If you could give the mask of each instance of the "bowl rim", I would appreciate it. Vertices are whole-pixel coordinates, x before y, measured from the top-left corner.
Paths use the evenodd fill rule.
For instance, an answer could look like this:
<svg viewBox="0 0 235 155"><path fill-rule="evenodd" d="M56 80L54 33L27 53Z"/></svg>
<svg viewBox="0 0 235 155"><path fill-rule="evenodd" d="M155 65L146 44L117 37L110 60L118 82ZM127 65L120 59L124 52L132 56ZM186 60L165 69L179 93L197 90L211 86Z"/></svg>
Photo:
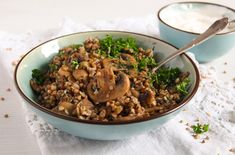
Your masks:
<svg viewBox="0 0 235 155"><path fill-rule="evenodd" d="M225 8L235 13L235 10L227 6L222 5L220 4L207 2L197 1L187 1L183 2L176 2L168 4L159 9L159 11L157 13L158 20L161 21L161 22L169 27L179 31L192 34L196 35L200 35L202 33L191 32L193 31L188 31L175 27L174 27L167 23L163 20L162 19L160 16L161 12L168 7L170 7L170 6L178 4L178 5L185 4L196 4L196 3L200 4L211 5L220 7ZM223 35L233 33L235 32L235 30L227 32L225 32L216 34L216 35L220 36L218 35Z"/></svg>
<svg viewBox="0 0 235 155"><path fill-rule="evenodd" d="M65 37L87 33L96 33L94 32L103 33L119 33L132 34L146 37L157 40L172 47L176 49L178 49L178 48L171 44L158 38L151 36L139 33L123 31L109 30L98 30L94 31L87 31L74 33L65 35L48 40L36 46L27 52L21 59L17 65L14 72L14 80L17 90L22 97L32 106L38 110L53 116L54 117L68 121L72 121L73 122L89 124L102 125L122 125L134 123L138 123L152 120L169 114L174 112L178 110L188 103L196 93L198 89L199 85L200 78L199 71L196 64L195 63L187 54L183 54L188 60L192 65L195 71L195 76L196 78L195 85L191 93L178 104L170 109L162 113L155 114L149 117L136 119L132 120L112 121L113 122L108 121L106 122L102 121L90 120L84 120L80 119L70 116L64 115L57 113L53 112L50 110L42 106L36 102L32 100L26 95L24 93L21 89L18 83L17 75L19 66L26 56L27 56L37 48L49 42Z"/></svg>

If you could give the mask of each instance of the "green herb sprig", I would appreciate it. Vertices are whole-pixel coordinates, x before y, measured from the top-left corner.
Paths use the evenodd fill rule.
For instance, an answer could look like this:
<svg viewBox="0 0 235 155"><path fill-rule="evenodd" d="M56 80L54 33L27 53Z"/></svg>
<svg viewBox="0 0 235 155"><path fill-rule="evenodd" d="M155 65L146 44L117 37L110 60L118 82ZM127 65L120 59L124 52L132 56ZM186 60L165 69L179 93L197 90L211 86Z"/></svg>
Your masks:
<svg viewBox="0 0 235 155"><path fill-rule="evenodd" d="M147 67L151 67L152 68L156 66L157 66L157 64L154 58L150 57L146 57L142 58L139 62L139 65L138 66L139 70L142 70L146 68Z"/></svg>
<svg viewBox="0 0 235 155"><path fill-rule="evenodd" d="M49 64L50 71L54 71L58 69L58 66L55 64Z"/></svg>
<svg viewBox="0 0 235 155"><path fill-rule="evenodd" d="M175 80L179 77L180 71L180 69L178 68L160 68L156 73L150 74L151 80L152 85L154 83L156 83L158 85L164 85L169 86L173 84L174 84Z"/></svg>
<svg viewBox="0 0 235 155"><path fill-rule="evenodd" d="M71 67L74 69L77 69L79 66L79 64L77 60L73 60L71 63Z"/></svg>
<svg viewBox="0 0 235 155"><path fill-rule="evenodd" d="M115 58L119 57L120 53L125 49L132 49L133 51L137 51L137 45L134 39L132 38L128 38L124 39L122 38L114 39L112 36L108 35L105 38L100 40L100 48L99 53L105 56L112 57L110 58Z"/></svg>
<svg viewBox="0 0 235 155"><path fill-rule="evenodd" d="M84 46L81 44L75 44L68 46L74 50L78 50L81 46Z"/></svg>
<svg viewBox="0 0 235 155"><path fill-rule="evenodd" d="M185 95L189 94L188 93L188 91L187 90L190 82L189 78L185 78L183 81L176 85L176 90L181 93Z"/></svg>
<svg viewBox="0 0 235 155"><path fill-rule="evenodd" d="M32 79L35 80L36 83L39 84L44 84L42 83L46 80L45 79L44 75L41 70L37 69L33 69L32 72Z"/></svg>
<svg viewBox="0 0 235 155"><path fill-rule="evenodd" d="M65 51L63 50L59 50L58 56L61 57L65 55Z"/></svg>
<svg viewBox="0 0 235 155"><path fill-rule="evenodd" d="M204 125L197 123L197 125L193 125L192 128L194 132L194 133L199 134L201 134L207 132L209 129L209 124L204 124Z"/></svg>

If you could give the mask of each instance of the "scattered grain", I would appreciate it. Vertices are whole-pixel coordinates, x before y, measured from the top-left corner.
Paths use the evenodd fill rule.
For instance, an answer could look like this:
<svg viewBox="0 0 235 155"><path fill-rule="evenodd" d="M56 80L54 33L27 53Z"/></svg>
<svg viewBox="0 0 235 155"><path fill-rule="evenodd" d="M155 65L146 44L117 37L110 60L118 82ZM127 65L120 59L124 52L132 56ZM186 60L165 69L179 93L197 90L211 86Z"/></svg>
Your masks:
<svg viewBox="0 0 235 155"><path fill-rule="evenodd" d="M224 69L223 73L226 74L227 73Z"/></svg>
<svg viewBox="0 0 235 155"><path fill-rule="evenodd" d="M64 110L65 114L69 115L69 113L67 109Z"/></svg>
<svg viewBox="0 0 235 155"><path fill-rule="evenodd" d="M7 48L4 50L8 51L12 51L12 48Z"/></svg>
<svg viewBox="0 0 235 155"><path fill-rule="evenodd" d="M7 88L6 91L10 92L12 90L9 88Z"/></svg>
<svg viewBox="0 0 235 155"><path fill-rule="evenodd" d="M228 151L235 153L235 148L232 148Z"/></svg>
<svg viewBox="0 0 235 155"><path fill-rule="evenodd" d="M4 117L7 118L10 116L7 114L5 114Z"/></svg>
<svg viewBox="0 0 235 155"><path fill-rule="evenodd" d="M199 118L198 118L194 120L196 121L194 122L199 122Z"/></svg>
<svg viewBox="0 0 235 155"><path fill-rule="evenodd" d="M113 86L109 86L109 90L113 90L115 88Z"/></svg>
<svg viewBox="0 0 235 155"><path fill-rule="evenodd" d="M207 112L206 113L210 118L211 116L211 114Z"/></svg>
<svg viewBox="0 0 235 155"><path fill-rule="evenodd" d="M6 99L4 97L0 97L0 100L3 101Z"/></svg>
<svg viewBox="0 0 235 155"><path fill-rule="evenodd" d="M227 65L227 62L224 62L224 65Z"/></svg>
<svg viewBox="0 0 235 155"><path fill-rule="evenodd" d="M200 135L199 134L195 134L193 135L194 139L199 139L200 137Z"/></svg>
<svg viewBox="0 0 235 155"><path fill-rule="evenodd" d="M215 105L216 105L216 102L212 101L210 102Z"/></svg>
<svg viewBox="0 0 235 155"><path fill-rule="evenodd" d="M12 64L11 62L12 66L16 66L17 64L17 62L16 61L12 61Z"/></svg>
<svg viewBox="0 0 235 155"><path fill-rule="evenodd" d="M190 131L190 128L186 128L187 131Z"/></svg>
<svg viewBox="0 0 235 155"><path fill-rule="evenodd" d="M179 123L183 123L183 120L180 120Z"/></svg>
<svg viewBox="0 0 235 155"><path fill-rule="evenodd" d="M209 137L207 136L206 135L205 140L209 140Z"/></svg>
<svg viewBox="0 0 235 155"><path fill-rule="evenodd" d="M63 106L59 106L58 109L59 111L63 111L65 108Z"/></svg>

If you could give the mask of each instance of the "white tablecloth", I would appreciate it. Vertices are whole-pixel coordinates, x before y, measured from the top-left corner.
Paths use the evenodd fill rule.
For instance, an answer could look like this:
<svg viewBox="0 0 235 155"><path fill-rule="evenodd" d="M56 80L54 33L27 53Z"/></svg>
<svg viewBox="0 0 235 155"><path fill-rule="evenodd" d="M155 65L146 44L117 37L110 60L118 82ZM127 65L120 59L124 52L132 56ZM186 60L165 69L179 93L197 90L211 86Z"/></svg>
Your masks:
<svg viewBox="0 0 235 155"><path fill-rule="evenodd" d="M170 121L161 127L139 136L127 140L117 141L96 141L88 140L73 136L63 132L59 131L25 108L26 114L26 120L33 134L35 135L42 153L46 155L52 155L67 154L71 155L76 154L86 155L93 154L99 155L106 154L118 155L122 154L129 155L154 155L158 154L163 155L175 154L180 155L223 154L233 154L229 150L235 147L235 97L234 81L223 82L216 79L216 70L213 68L208 68L200 64L201 80L200 87L196 95L187 107L178 115ZM153 14L145 18L135 19L123 19L112 21L103 21L85 24L87 25L75 23L69 19L65 19L60 25L58 29L50 30L42 34L37 34L30 32L16 35L4 32L0 32L0 49L1 55L0 60L13 78L14 63L23 54L36 45L51 38L58 36L75 32L100 29L111 30L123 30L147 34L157 37L158 33L157 24ZM187 124L192 125L196 124L198 119L201 124L210 124L209 132L202 134L197 140L192 135L191 129ZM15 97L17 102L22 102L19 97ZM208 135L209 140L205 139ZM205 143L201 143L204 139Z"/></svg>

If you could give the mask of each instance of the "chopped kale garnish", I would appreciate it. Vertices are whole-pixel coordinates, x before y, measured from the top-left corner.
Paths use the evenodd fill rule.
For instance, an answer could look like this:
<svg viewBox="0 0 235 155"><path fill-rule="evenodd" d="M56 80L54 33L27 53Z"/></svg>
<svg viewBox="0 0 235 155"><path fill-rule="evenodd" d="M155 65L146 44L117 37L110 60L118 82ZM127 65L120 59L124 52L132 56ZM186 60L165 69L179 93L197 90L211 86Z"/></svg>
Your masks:
<svg viewBox="0 0 235 155"><path fill-rule="evenodd" d="M176 85L176 87L177 91L185 95L188 93L187 89L189 85L190 81L189 78L185 78L183 81Z"/></svg>
<svg viewBox="0 0 235 155"><path fill-rule="evenodd" d="M209 129L209 124L204 124L204 125L197 123L197 125L193 125L192 128L194 132L194 133L199 134L201 134L208 131Z"/></svg>
<svg viewBox="0 0 235 155"><path fill-rule="evenodd" d="M138 64L133 64L129 67L132 67L129 69L133 69L137 70L138 68Z"/></svg>
<svg viewBox="0 0 235 155"><path fill-rule="evenodd" d="M77 69L79 66L79 64L77 60L73 60L71 63L71 67L74 69Z"/></svg>
<svg viewBox="0 0 235 155"><path fill-rule="evenodd" d="M156 83L158 85L165 85L169 86L175 83L175 80L179 77L180 73L180 69L178 68L161 68L155 73L150 74L151 80L152 83Z"/></svg>
<svg viewBox="0 0 235 155"><path fill-rule="evenodd" d="M104 51L100 49L99 50L98 48L97 53L102 56L107 57L107 53Z"/></svg>
<svg viewBox="0 0 235 155"><path fill-rule="evenodd" d="M123 49L131 49L135 51L138 49L135 40L132 38L122 39L124 38L113 39L111 36L107 35L104 39L100 40L100 54L104 55L106 53L107 56L112 58L116 58L119 57L120 54Z"/></svg>
<svg viewBox="0 0 235 155"><path fill-rule="evenodd" d="M153 68L153 67L157 66L157 64L154 58L150 57L146 57L142 58L139 62L139 65L138 66L139 70L142 70L146 68L147 67Z"/></svg>
<svg viewBox="0 0 235 155"><path fill-rule="evenodd" d="M45 80L44 74L40 71L42 70L37 69L33 69L32 72L32 79L35 80L36 83L39 84L43 84L43 83Z"/></svg>
<svg viewBox="0 0 235 155"><path fill-rule="evenodd" d="M81 44L75 44L68 46L74 50L78 50L81 46L84 46Z"/></svg>
<svg viewBox="0 0 235 155"><path fill-rule="evenodd" d="M60 56L58 57L64 56L65 53L64 50L59 50L58 56Z"/></svg>
<svg viewBox="0 0 235 155"><path fill-rule="evenodd" d="M54 71L58 69L58 66L55 64L49 64L50 71Z"/></svg>

